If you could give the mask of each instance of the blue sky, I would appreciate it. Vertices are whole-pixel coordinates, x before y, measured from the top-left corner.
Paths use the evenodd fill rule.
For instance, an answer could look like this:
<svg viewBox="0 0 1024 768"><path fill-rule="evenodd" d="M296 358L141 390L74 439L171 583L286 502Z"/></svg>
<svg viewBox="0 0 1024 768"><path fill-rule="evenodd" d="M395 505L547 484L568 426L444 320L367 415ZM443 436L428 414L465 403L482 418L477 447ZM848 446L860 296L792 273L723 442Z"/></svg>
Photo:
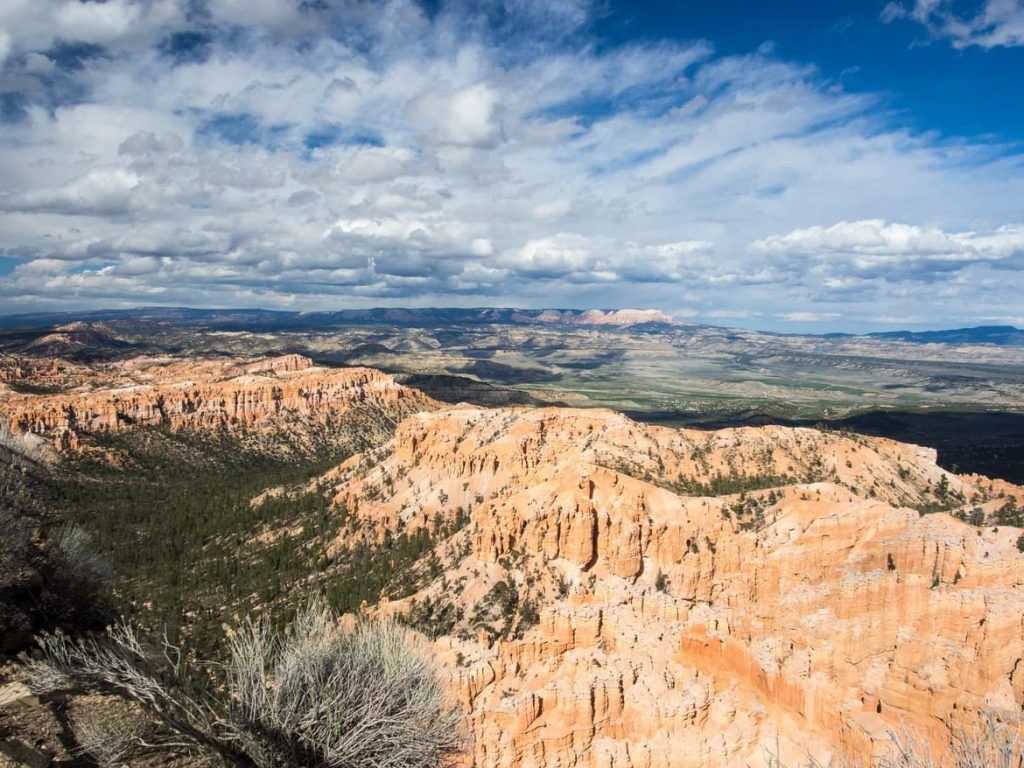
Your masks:
<svg viewBox="0 0 1024 768"><path fill-rule="evenodd" d="M1024 98L1024 8L1019 0L905 0L893 2L728 2L624 3L578 0L463 2L332 0L6 0L0 7L0 300L4 312L158 304L323 309L375 306L653 307L696 321L789 331L856 330L1024 322Z"/></svg>
<svg viewBox="0 0 1024 768"><path fill-rule="evenodd" d="M946 39L941 45L914 19L902 18L880 23L887 1L833 0L826 2L779 0L771 3L731 0L683 0L675 3L614 3L596 23L597 34L614 43L636 38L697 37L713 41L718 53L741 55L767 43L778 57L815 64L823 75L848 90L879 94L906 124L923 131L937 130L950 135L1024 141L1024 99L1012 97L1024 91L1024 57L1017 46L972 46L957 48ZM976 16L980 4L962 3L960 12L966 17Z"/></svg>

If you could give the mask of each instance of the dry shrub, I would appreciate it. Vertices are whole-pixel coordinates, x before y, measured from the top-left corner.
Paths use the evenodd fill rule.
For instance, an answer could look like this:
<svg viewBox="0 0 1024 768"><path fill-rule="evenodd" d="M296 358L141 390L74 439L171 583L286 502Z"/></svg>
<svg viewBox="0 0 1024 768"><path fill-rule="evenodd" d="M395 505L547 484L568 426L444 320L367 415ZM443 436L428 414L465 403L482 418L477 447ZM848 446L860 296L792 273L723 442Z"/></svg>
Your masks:
<svg viewBox="0 0 1024 768"><path fill-rule="evenodd" d="M90 534L83 528L74 524L64 524L52 537L64 558L66 565L78 578L98 582L106 581L114 575L109 564L96 547Z"/></svg>
<svg viewBox="0 0 1024 768"><path fill-rule="evenodd" d="M229 635L229 654L224 666L223 686L212 685L205 665L186 662L177 648L164 644L163 655L148 653L137 630L119 623L101 637L73 641L58 633L40 638L41 654L23 660L23 678L35 692L106 693L138 704L159 726L152 740L136 739L129 745L97 729L87 730L85 739L116 761L147 749L216 759L226 764L262 768L437 768L457 757L463 745L460 715L446 702L443 687L424 643L406 629L390 623L360 623L350 631L339 631L334 615L319 598L300 612L287 634L275 631L268 619L249 620Z"/></svg>
<svg viewBox="0 0 1024 768"><path fill-rule="evenodd" d="M972 725L955 729L950 745L950 755L945 758L935 758L923 740L911 731L903 727L890 733L893 744L892 754L882 761L881 768L1024 768L1024 742L1019 721L1011 724L1002 721L990 713L983 713Z"/></svg>
<svg viewBox="0 0 1024 768"><path fill-rule="evenodd" d="M232 716L240 735L252 740L254 750L266 755L259 765L276 765L418 768L438 765L458 751L460 722L458 712L445 705L444 689L424 643L407 629L389 622L357 624L351 632L338 631L332 614L322 601L314 601L298 616L288 635L275 634L267 620L248 621L231 638L231 660L227 667L234 704Z"/></svg>
<svg viewBox="0 0 1024 768"><path fill-rule="evenodd" d="M97 765L105 767L129 764L131 757L152 742L155 732L155 723L136 705L110 696L92 696L74 702L70 716L71 730L80 753L89 756Z"/></svg>

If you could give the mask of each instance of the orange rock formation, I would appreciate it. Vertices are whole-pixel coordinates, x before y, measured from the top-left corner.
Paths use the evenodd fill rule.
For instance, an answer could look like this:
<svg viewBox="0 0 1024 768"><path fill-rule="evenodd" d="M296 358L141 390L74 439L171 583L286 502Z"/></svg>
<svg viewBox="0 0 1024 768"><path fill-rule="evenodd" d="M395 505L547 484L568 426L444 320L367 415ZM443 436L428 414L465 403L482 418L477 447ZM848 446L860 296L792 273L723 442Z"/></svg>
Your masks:
<svg viewBox="0 0 1024 768"><path fill-rule="evenodd" d="M126 382L124 386L58 395L0 393L0 425L13 434L30 433L51 438L58 448L75 447L79 434L116 432L139 426L159 425L172 429L209 430L219 428L269 431L280 428L289 417L310 417L322 420L353 411L385 410L395 418L434 406L433 401L418 391L399 385L387 374L368 368L331 369L314 366L311 360L297 354L253 362L232 360L196 361L144 358L116 364L118 376Z"/></svg>
<svg viewBox="0 0 1024 768"><path fill-rule="evenodd" d="M888 440L776 427L701 432L642 426L609 411L481 409L464 407L409 416L388 446L350 460L323 478L334 485L336 503L357 511L362 525L342 532L334 549L345 549L353 537L420 526L468 509L469 525L436 546L445 572L412 597L385 607L428 618L449 604L460 618L438 647L448 660L474 735L473 765L492 767L761 766L776 748L787 759L844 757L860 764L887 747L887 730L904 722L941 749L951 726L982 710L1018 716L1024 699L1024 556L1017 550L1017 528L969 525L953 516L977 505L1022 498L1022 488L951 475L936 465L934 451ZM517 612L503 614L493 587L515 585ZM530 627L525 605L539 608L539 622ZM945 507L949 512L923 515L913 508Z"/></svg>

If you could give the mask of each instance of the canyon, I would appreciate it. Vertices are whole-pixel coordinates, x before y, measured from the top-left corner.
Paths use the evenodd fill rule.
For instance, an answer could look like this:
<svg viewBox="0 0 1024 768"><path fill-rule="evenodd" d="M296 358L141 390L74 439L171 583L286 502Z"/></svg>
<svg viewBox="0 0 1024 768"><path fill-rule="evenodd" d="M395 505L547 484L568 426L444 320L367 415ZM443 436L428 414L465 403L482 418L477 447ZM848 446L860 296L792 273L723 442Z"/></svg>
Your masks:
<svg viewBox="0 0 1024 768"><path fill-rule="evenodd" d="M118 362L61 393L0 392L0 414L8 436L45 442L56 466L103 447L102 437L160 429L182 434L224 431L246 441L360 426L364 440L343 461L307 480L266 488L250 500L253 507L313 496L325 505L315 526L307 519L262 522L252 546L283 546L292 538L309 578L327 589L348 557L420 533L430 542L402 574L403 588L388 586L360 607L367 614L397 616L429 635L473 739L466 763L487 768L570 767L763 766L773 754L792 764L810 755L865 765L888 748L890 729L907 727L941 752L951 731L984 712L1014 722L1024 701L1024 567L1019 519L1024 487L978 475L956 474L937 466L935 450L846 432L775 426L696 430L643 424L608 409L498 407L442 404L374 369L321 367L299 354L266 359L145 357Z"/></svg>
<svg viewBox="0 0 1024 768"><path fill-rule="evenodd" d="M786 760L844 758L860 765L887 748L889 729L908 726L941 749L949 729L983 710L1018 717L1023 693L1024 558L1018 550L1019 528L971 526L955 517L963 507L988 510L1024 501L1024 489L951 475L935 465L933 451L879 439L802 429L758 428L704 432L645 427L610 411L457 409L414 415L400 424L393 442L377 453L356 457L327 475L337 505L358 509L359 525L340 534L334 546L345 547L350 536L425 525L454 508L468 509L468 525L436 550L445 571L414 595L379 609L459 616L439 643L456 662L457 686L475 735L475 766L641 766L760 765L774 749ZM518 594L518 605L536 606L535 624L489 612L488 599L502 583ZM710 496L705 488L722 475L756 490ZM922 515L913 507L933 502L936 492L952 500L946 512Z"/></svg>

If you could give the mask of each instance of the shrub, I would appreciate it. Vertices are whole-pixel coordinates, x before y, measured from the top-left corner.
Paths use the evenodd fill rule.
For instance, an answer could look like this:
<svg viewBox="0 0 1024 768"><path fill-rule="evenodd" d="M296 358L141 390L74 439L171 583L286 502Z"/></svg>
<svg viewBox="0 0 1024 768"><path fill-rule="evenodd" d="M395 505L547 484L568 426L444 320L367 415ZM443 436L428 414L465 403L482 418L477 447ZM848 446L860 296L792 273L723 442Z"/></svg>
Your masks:
<svg viewBox="0 0 1024 768"><path fill-rule="evenodd" d="M86 530L70 522L61 527L52 538L61 552L68 568L80 577L93 582L101 582L114 576L109 564L97 550L90 535Z"/></svg>
<svg viewBox="0 0 1024 768"><path fill-rule="evenodd" d="M141 746L148 743L154 736L153 722L133 704L105 697L88 697L76 703L69 719L77 753L89 756L99 766L123 766Z"/></svg>
<svg viewBox="0 0 1024 768"><path fill-rule="evenodd" d="M82 529L67 527L50 536L45 533L45 517L38 499L45 469L7 452L0 445L0 654L16 652L30 645L35 632L60 628L78 631L103 627L108 615L104 599L109 572Z"/></svg>
<svg viewBox="0 0 1024 768"><path fill-rule="evenodd" d="M519 613L519 622L516 628L516 636L521 637L530 628L538 624L540 620L540 614L536 604L532 599L527 599L522 602Z"/></svg>
<svg viewBox="0 0 1024 768"><path fill-rule="evenodd" d="M424 644L407 630L393 623L359 623L350 631L341 631L325 602L317 598L300 611L287 634L276 631L268 618L248 619L230 633L223 680L211 682L210 665L186 661L178 649L164 643L163 654L147 653L139 632L124 623L117 624L100 637L73 641L59 633L40 638L41 655L24 661L23 678L34 692L106 693L136 703L158 723L158 734L152 741L131 745L140 750L157 750L255 768L368 768L385 765L400 768L434 768L454 758L463 746L458 712L446 703L442 685ZM105 746L112 740L92 732L90 740ZM118 742L116 752L123 760L126 745Z"/></svg>

